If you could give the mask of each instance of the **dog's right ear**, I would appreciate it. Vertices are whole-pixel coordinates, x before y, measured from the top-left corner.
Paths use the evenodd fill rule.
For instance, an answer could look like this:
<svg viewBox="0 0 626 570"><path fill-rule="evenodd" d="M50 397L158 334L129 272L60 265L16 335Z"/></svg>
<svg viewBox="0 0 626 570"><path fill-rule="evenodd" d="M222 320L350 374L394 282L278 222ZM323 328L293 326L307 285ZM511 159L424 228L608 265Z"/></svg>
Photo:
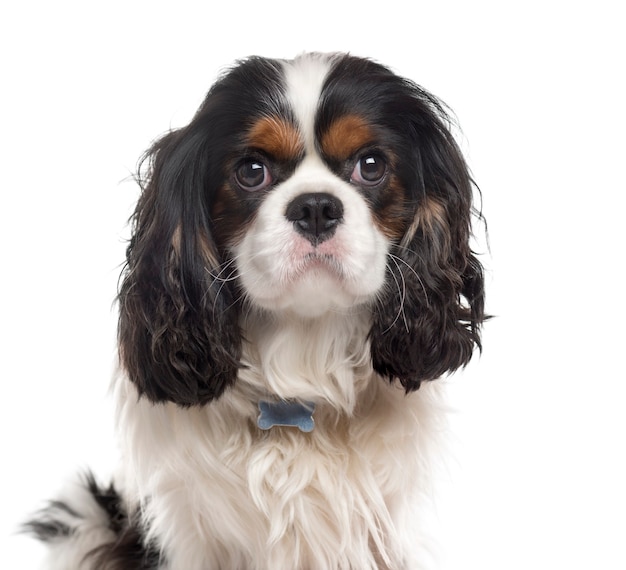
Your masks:
<svg viewBox="0 0 626 570"><path fill-rule="evenodd" d="M154 402L170 401L182 406L202 405L218 397L235 381L240 364L241 342L236 295L232 285L234 265L223 261L212 236L209 204L211 188L207 130L192 122L188 127L167 134L152 147L141 162L147 174L139 179L143 190L132 219L132 236L127 251L127 263L121 278L119 293L119 317L118 338L121 364L141 395Z"/></svg>

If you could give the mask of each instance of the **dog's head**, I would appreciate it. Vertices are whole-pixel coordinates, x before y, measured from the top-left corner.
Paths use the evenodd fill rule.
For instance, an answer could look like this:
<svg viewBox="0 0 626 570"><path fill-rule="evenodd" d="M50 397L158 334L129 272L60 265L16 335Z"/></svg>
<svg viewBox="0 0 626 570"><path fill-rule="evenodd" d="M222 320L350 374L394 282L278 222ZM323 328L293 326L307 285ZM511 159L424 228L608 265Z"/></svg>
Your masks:
<svg viewBox="0 0 626 570"><path fill-rule="evenodd" d="M440 102L418 86L371 61L347 55L306 54L292 61L249 58L226 73L212 88L190 124L161 138L147 154L143 191L137 207L120 294L119 344L122 365L141 393L153 401L171 401L184 406L208 403L235 382L240 364L242 333L240 326L242 312L291 313L305 319L323 318L329 311L351 313L356 306L371 313L370 341L373 368L382 376L400 382L407 391L466 364L480 341L479 331L483 316L483 270L470 248L473 185L464 160L450 132L448 118Z"/></svg>

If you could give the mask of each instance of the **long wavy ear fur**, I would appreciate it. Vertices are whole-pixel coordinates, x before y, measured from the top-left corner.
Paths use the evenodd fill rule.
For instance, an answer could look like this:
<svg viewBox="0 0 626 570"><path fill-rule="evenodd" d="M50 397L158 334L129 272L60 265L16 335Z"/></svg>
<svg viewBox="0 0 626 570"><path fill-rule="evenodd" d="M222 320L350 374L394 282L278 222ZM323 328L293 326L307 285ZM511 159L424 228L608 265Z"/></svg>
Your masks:
<svg viewBox="0 0 626 570"><path fill-rule="evenodd" d="M441 104L431 95L413 86L414 109L411 126L415 151L413 173L408 177L414 206L414 214L400 243L394 246L389 258L386 290L374 308L374 320L370 335L372 359L376 371L392 380L397 378L408 392L417 389L423 380L433 380L468 363L476 346L480 348L480 328L484 318L484 283L482 266L470 248L473 184L464 159L448 127L448 118Z"/></svg>
<svg viewBox="0 0 626 570"><path fill-rule="evenodd" d="M210 231L208 197L212 190L210 186L206 126L195 120L187 127L164 136L147 154L142 163L149 172L141 183L143 191L133 217L133 234L127 252L127 261L119 292L120 311L118 335L121 364L140 393L154 402L170 401L182 406L202 405L220 396L235 380L239 364L241 343L235 294L224 274L225 268Z"/></svg>

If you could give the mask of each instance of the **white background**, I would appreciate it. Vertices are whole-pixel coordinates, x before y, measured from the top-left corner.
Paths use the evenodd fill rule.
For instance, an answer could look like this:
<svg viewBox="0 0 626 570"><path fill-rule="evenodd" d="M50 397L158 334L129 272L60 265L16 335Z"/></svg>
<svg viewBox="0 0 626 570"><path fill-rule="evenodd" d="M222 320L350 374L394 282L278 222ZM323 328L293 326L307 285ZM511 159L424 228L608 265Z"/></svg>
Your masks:
<svg viewBox="0 0 626 570"><path fill-rule="evenodd" d="M5 4L0 15L0 135L1 328L1 452L0 567L21 570L34 569L41 552L34 542L11 535L20 521L56 489L67 474L88 465L105 475L114 464L111 407L107 392L114 357L115 317L113 302L137 189L129 178L141 153L164 131L187 122L219 71L236 59L250 54L291 57L304 50L342 50L378 59L442 97L455 110L463 130L462 146L483 193L492 251L483 257L488 270L488 310L497 317L485 326L483 356L449 381L454 437L447 475L438 482L436 531L441 570L626 569L626 404L624 278L626 114L624 18L617 2L594 1L458 2L263 2L94 2L58 0Z"/></svg>

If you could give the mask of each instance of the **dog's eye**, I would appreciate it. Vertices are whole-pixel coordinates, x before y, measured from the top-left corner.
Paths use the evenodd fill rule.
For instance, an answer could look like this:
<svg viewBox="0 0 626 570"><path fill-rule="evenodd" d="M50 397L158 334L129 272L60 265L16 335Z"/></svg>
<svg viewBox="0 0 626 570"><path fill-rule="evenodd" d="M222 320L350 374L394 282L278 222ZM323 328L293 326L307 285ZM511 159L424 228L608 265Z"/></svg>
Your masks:
<svg viewBox="0 0 626 570"><path fill-rule="evenodd" d="M362 157L357 162L351 176L351 181L360 184L368 186L373 186L379 183L385 176L387 170L386 161L379 155L375 154L371 154Z"/></svg>
<svg viewBox="0 0 626 570"><path fill-rule="evenodd" d="M271 174L266 165L259 161L255 160L247 160L238 166L235 172L235 178L238 184L243 190L250 191L256 191L264 189L271 184L272 180Z"/></svg>

